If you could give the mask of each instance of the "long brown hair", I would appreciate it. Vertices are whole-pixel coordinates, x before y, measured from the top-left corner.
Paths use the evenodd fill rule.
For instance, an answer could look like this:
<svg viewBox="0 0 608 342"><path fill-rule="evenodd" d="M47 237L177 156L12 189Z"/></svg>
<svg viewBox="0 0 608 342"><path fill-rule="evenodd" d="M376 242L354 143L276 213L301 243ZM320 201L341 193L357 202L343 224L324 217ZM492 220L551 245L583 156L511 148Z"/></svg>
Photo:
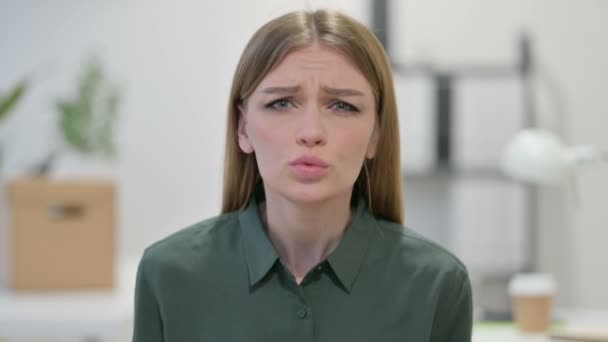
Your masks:
<svg viewBox="0 0 608 342"><path fill-rule="evenodd" d="M372 213L377 216L395 222L403 224L403 204L399 146L398 117L391 69L389 61L380 42L364 25L345 15L328 10L296 11L281 16L263 25L251 38L242 54L233 79L229 102L224 174L222 213L239 210L245 207L254 189L255 183L261 179L254 153L248 154L241 151L238 144L238 135L239 105L249 97L264 77L285 58L287 54L295 49L308 46L315 42L325 46L333 48L342 53L360 70L370 84L375 100L377 112L378 145L375 158L366 160L355 183L355 188L363 194Z"/></svg>

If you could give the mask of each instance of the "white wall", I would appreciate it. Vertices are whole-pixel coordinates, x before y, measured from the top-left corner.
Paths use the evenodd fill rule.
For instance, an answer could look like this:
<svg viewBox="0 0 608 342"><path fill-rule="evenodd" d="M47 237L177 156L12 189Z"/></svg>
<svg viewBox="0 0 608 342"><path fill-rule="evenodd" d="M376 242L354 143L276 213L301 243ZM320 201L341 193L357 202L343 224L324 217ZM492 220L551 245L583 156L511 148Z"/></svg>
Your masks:
<svg viewBox="0 0 608 342"><path fill-rule="evenodd" d="M608 111L605 102L608 71L608 21L608 2L600 0L573 1L569 0L460 0L456 1L428 0L396 0L391 2L393 7L392 28L400 34L393 36L394 55L399 60L413 63L430 59L442 67L465 64L486 63L513 63L517 57L516 42L517 34L525 29L532 33L536 53L546 76L551 78L550 85L558 84L558 92L565 96L558 103L566 108L568 117L565 135L571 142L592 144L608 149ZM608 275L606 271L606 247L608 243L608 214L605 197L608 190L608 167L586 170L580 177L580 207L576 208L573 194L566 189L544 189L541 194L541 244L540 248L541 268L558 276L561 288L559 300L564 306L569 304L590 307L608 307ZM556 92L551 85L548 89L545 76L537 85L537 100L541 126L558 131L560 126L552 94Z"/></svg>

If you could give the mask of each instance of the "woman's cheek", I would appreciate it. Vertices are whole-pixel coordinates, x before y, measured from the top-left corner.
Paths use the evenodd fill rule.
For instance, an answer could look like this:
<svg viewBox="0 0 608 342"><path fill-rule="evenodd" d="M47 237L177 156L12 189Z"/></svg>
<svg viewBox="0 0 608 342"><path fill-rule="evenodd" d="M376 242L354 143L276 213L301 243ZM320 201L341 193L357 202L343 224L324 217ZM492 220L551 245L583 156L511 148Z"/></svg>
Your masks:
<svg viewBox="0 0 608 342"><path fill-rule="evenodd" d="M260 125L255 127L254 142L254 148L256 152L256 157L258 161L260 169L263 169L267 173L275 173L281 167L280 163L284 153L281 151L289 146L285 132L277 129L271 125Z"/></svg>
<svg viewBox="0 0 608 342"><path fill-rule="evenodd" d="M257 136L260 143L265 145L266 146L272 144L276 139L277 141L277 135L270 126L265 126L267 127L259 127Z"/></svg>
<svg viewBox="0 0 608 342"><path fill-rule="evenodd" d="M261 120L258 122L254 125L255 135L259 143L266 145L271 144L281 143L285 144L286 142L283 137L285 131L284 128L279 128L276 123L266 120Z"/></svg>

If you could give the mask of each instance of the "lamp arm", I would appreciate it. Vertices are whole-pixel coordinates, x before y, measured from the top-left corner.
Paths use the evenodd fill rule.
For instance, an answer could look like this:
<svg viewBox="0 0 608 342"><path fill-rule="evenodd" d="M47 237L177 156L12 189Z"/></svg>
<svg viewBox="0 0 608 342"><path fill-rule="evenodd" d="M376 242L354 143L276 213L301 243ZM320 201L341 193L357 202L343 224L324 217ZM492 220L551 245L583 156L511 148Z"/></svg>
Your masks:
<svg viewBox="0 0 608 342"><path fill-rule="evenodd" d="M604 150L593 146L585 145L578 145L567 149L565 153L565 157L566 161L574 165L583 165L601 163L608 163L608 150Z"/></svg>

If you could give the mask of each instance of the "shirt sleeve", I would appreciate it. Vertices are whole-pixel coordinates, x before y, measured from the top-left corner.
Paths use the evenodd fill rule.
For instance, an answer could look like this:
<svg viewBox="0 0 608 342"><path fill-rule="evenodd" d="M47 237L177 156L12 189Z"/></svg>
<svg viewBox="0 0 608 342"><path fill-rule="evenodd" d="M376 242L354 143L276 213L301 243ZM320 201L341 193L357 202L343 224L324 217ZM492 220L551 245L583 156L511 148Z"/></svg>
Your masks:
<svg viewBox="0 0 608 342"><path fill-rule="evenodd" d="M146 260L146 255L144 252L144 256L140 262L138 267L134 299L135 305L133 338L132 342L163 342L163 336L162 319L160 312L158 300L153 291L151 282L149 281L150 273L148 269L149 260Z"/></svg>
<svg viewBox="0 0 608 342"><path fill-rule="evenodd" d="M472 319L473 313L472 294L470 281L466 270L462 270L444 279L442 288L433 323L433 330L431 334L431 342L470 342L472 337Z"/></svg>

